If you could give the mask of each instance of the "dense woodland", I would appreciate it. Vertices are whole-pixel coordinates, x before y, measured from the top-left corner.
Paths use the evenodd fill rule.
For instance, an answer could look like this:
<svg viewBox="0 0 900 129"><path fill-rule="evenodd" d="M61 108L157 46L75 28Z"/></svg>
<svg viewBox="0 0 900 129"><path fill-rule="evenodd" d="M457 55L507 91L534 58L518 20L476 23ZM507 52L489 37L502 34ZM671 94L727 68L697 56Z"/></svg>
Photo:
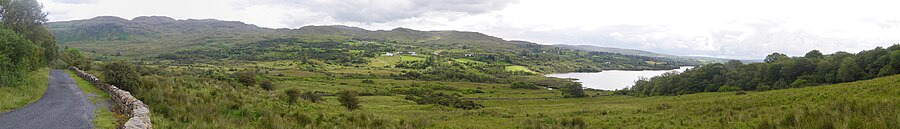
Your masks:
<svg viewBox="0 0 900 129"><path fill-rule="evenodd" d="M704 65L681 73L667 73L656 77L640 79L633 87L618 91L619 94L625 94L639 96L672 95L678 95L702 92L731 91L761 91L777 89L796 88L850 82L894 75L900 71L900 45L893 45L886 49L881 47L856 53L839 52L826 55L817 50L810 51L802 57L789 57L785 54L775 53L768 55L762 63L756 63L744 64L739 61L730 61L724 64L718 63Z"/></svg>

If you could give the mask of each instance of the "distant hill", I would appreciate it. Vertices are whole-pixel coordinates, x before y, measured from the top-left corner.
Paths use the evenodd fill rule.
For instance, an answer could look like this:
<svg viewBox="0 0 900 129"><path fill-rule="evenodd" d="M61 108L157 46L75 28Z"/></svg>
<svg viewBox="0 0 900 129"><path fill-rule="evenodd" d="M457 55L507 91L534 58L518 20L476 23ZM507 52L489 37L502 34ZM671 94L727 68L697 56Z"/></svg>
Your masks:
<svg viewBox="0 0 900 129"><path fill-rule="evenodd" d="M102 16L90 19L58 22L51 22L46 25L54 34L60 46L76 47L85 50L106 53L120 53L126 55L137 55L158 53L163 50L170 50L180 48L185 48L202 45L219 44L229 44L244 43L278 37L282 37L286 34L287 30L268 29L233 21L208 20L177 20L167 17L154 16L150 17L138 17L131 20L108 16ZM117 47L108 47L114 45Z"/></svg>
<svg viewBox="0 0 900 129"><path fill-rule="evenodd" d="M657 56L648 51L632 55L623 49L619 51L599 51L575 49L557 46L542 45L525 41L511 41L476 32L454 31L422 31L405 28L397 28L390 30L368 30L360 28L340 25L322 26L306 26L295 29L271 29L235 21L225 21L210 19L198 20L194 19L182 20L159 16L142 16L130 20L109 16L103 16L90 19L58 22L51 22L47 26L55 34L60 46L78 48L85 51L98 53L102 55L119 55L127 57L150 57L179 51L200 49L211 50L233 49L237 47L246 47L250 44L285 41L310 42L332 41L343 42L371 42L391 45L391 49L402 51L416 51L434 53L449 53L458 56L468 53L485 54L484 60L503 60L497 63L510 63L527 66L542 72L583 71L593 71L601 69L662 69L675 68L679 65L697 65L703 62L687 58L678 58L674 56ZM565 50L575 50L584 52L574 52Z"/></svg>
<svg viewBox="0 0 900 129"><path fill-rule="evenodd" d="M307 26L296 29L270 29L235 21L225 21L209 19L199 20L194 19L182 20L176 20L168 17L156 16L150 16L138 17L131 20L108 16L102 16L90 19L58 22L51 22L47 26L55 35L61 46L69 46L97 52L139 56L159 54L163 51L182 49L204 45L228 45L250 43L262 40L303 36L335 36L339 38L353 38L361 40L388 41L409 44L420 44L426 42L432 46L450 46L469 45L469 47L483 48L487 50L506 50L524 42L508 42L499 38L475 32L445 31L421 31L404 28L398 28L391 30L385 30L371 31L360 28L345 26ZM116 45L116 47L107 47L107 45Z"/></svg>
<svg viewBox="0 0 900 129"><path fill-rule="evenodd" d="M655 53L641 50L628 49L616 48L607 47L603 47L588 45L575 45L557 44L552 46L571 49L590 51L605 52L622 54L629 55L645 56L652 57L670 58L682 60L694 60L699 61L705 63L724 63L731 59L727 59L708 57L686 56L680 56L664 54Z"/></svg>

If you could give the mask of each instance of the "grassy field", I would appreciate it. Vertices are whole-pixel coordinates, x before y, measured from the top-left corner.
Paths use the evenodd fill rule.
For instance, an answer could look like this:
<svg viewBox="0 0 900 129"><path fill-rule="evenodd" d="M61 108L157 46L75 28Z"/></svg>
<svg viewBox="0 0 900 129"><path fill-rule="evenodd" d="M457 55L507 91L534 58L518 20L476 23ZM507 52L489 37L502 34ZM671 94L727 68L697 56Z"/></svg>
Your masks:
<svg viewBox="0 0 900 129"><path fill-rule="evenodd" d="M458 59L453 59L454 61L462 63L474 62L477 63L484 63L482 62L470 59L464 58L456 58Z"/></svg>
<svg viewBox="0 0 900 129"><path fill-rule="evenodd" d="M75 82L82 91L89 96L88 99L95 105L94 118L92 121L92 123L96 129L109 129L114 128L120 123L124 124L124 121L116 121L119 120L127 120L127 116L109 111L109 105L107 102L110 98L109 94L94 86L87 81L77 76L73 71L68 70L66 71Z"/></svg>
<svg viewBox="0 0 900 129"><path fill-rule="evenodd" d="M144 81L155 83L142 90L135 91L139 97L151 106L155 127L166 128L579 128L746 128L899 128L900 112L892 109L900 109L900 75L856 82L822 86L755 92L749 92L745 95L738 95L734 92L703 93L677 96L640 97L624 96L611 96L605 91L586 91L588 95L604 94L587 98L562 98L558 91L543 89L532 90L524 89L511 89L508 84L439 81L372 79L372 83L363 83L362 79L344 78L320 75L310 76L287 76L274 78L276 87L272 90L264 90L256 86L244 86L230 82L192 77L165 77L155 76L145 77ZM453 87L446 90L435 90L436 92L459 93L464 98L500 99L496 100L475 100L485 108L468 110L436 105L418 104L397 94L378 94L394 89L405 87L429 87L438 86ZM335 96L324 96L324 101L314 103L303 100L289 104L285 99L284 92L289 89L332 93L345 90L352 90L373 95L360 96L361 109L349 111L341 107Z"/></svg>
<svg viewBox="0 0 900 129"><path fill-rule="evenodd" d="M395 56L379 56L372 59L372 61L367 64L367 66L376 67L392 66L397 64L403 61L410 61L425 60L425 56L417 56L401 55L397 55Z"/></svg>
<svg viewBox="0 0 900 129"><path fill-rule="evenodd" d="M751 92L745 95L737 95L733 92L707 93L677 96L650 97L644 98L625 96L608 96L591 98L534 100L498 100L478 101L487 108L476 110L447 110L430 106L412 105L397 97L386 97L382 96L364 97L364 110L383 115L398 115L408 117L422 117L432 120L436 128L528 128L538 126L558 126L556 122L569 118L583 120L587 128L756 128L779 127L802 128L898 128L900 124L900 112L892 109L900 109L900 98L895 96L900 94L900 75L864 81L824 86L757 92Z"/></svg>
<svg viewBox="0 0 900 129"><path fill-rule="evenodd" d="M6 112L29 104L38 100L42 96L46 89L48 85L49 69L41 69L32 72L28 74L27 79L21 84L25 85L9 86L0 86L0 106L0 112Z"/></svg>
<svg viewBox="0 0 900 129"><path fill-rule="evenodd" d="M504 68L508 71L521 71L531 73L538 73L536 72L535 72L527 68L527 67L515 65L511 65L513 66L507 66Z"/></svg>

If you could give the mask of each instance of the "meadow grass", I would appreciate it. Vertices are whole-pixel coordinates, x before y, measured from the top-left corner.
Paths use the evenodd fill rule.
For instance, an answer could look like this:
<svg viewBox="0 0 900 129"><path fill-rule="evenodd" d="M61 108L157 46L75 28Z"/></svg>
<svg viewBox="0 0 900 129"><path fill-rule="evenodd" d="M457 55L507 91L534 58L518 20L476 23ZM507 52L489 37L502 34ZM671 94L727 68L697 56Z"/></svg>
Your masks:
<svg viewBox="0 0 900 129"><path fill-rule="evenodd" d="M745 95L738 95L734 92L718 92L671 96L640 97L611 95L609 91L584 91L594 97L584 98L562 98L559 91L543 89L513 89L507 84L442 81L402 80L379 78L350 78L331 76L286 76L274 78L276 87L271 90L265 90L256 85L245 86L235 82L187 76L145 76L143 81L151 83L134 92L142 100L151 106L155 127L164 128L832 128L895 128L900 117L895 109L900 109L900 98L895 97L900 93L900 75L856 82L822 86L755 92L749 92ZM291 104L286 100L285 90L292 89L330 93L351 90L363 93L378 93L401 87L412 87L416 86L444 86L453 88L434 92L461 93L461 98L508 98L504 100L475 100L485 108L468 110L429 104L419 104L407 99L405 95L393 93L364 95L359 97L362 107L352 112L342 107L335 96L324 96L322 101L314 103L302 99ZM465 92L475 90L482 92Z"/></svg>
<svg viewBox="0 0 900 129"><path fill-rule="evenodd" d="M506 66L505 69L507 71L521 71L531 73L538 73L536 72L535 72L527 68L527 67L515 65L510 65L512 66Z"/></svg>
<svg viewBox="0 0 900 129"><path fill-rule="evenodd" d="M474 62L477 63L483 63L483 62L470 59L464 58L457 58L452 60L454 60L454 61L462 63Z"/></svg>
<svg viewBox="0 0 900 129"><path fill-rule="evenodd" d="M79 77L71 70L66 71L69 75L76 83L79 88L87 95L89 100L95 105L94 118L91 123L95 125L93 126L98 129L108 129L115 128L126 120L127 120L127 116L121 114L115 113L109 110L109 105L108 100L110 100L109 94L102 90L96 87L89 82Z"/></svg>
<svg viewBox="0 0 900 129"><path fill-rule="evenodd" d="M0 86L0 106L0 112L5 112L19 108L34 102L41 98L47 87L49 83L49 69L45 69L47 68L33 71L27 74L26 78L19 84L23 85L4 86Z"/></svg>
<svg viewBox="0 0 900 129"><path fill-rule="evenodd" d="M787 128L887 128L896 127L899 117L893 109L900 108L900 99L894 97L900 93L900 75L871 80L833 85L757 92L751 92L745 95L737 95L733 92L704 93L676 96L639 97L623 96L604 96L589 98L560 99L498 100L485 100L476 102L485 105L484 109L464 110L431 105L417 105L399 96L361 96L363 108L359 110L387 118L398 119L428 119L433 128L514 128L559 127L559 122L568 119L577 119L584 122L584 126L590 128L764 128L768 127ZM468 94L463 96L471 97L486 96L503 97L512 94L535 92L545 92L549 90L507 90L507 92L499 92L480 94ZM320 104L323 112L344 112L333 97L326 97L326 101ZM402 81L375 80L387 84L402 84ZM485 89L503 91L496 87L485 86ZM520 97L539 97L539 95L523 95ZM453 86L463 86L450 83L446 84ZM547 93L548 97L558 96Z"/></svg>
<svg viewBox="0 0 900 129"><path fill-rule="evenodd" d="M393 56L378 56L372 59L367 65L367 66L374 67L380 67L393 66L403 61L412 61L425 60L424 56L418 56L400 55L397 55Z"/></svg>

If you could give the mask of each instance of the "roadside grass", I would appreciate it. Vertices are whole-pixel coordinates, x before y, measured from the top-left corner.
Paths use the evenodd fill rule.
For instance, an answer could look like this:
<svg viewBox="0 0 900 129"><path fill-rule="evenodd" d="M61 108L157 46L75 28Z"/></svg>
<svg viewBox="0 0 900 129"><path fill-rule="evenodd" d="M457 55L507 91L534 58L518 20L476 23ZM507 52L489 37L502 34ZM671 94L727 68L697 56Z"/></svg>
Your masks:
<svg viewBox="0 0 900 129"><path fill-rule="evenodd" d="M30 72L26 77L21 84L25 85L9 86L0 86L0 99L0 112L7 112L27 105L36 101L41 98L47 88L49 81L49 69L45 68Z"/></svg>
<svg viewBox="0 0 900 129"><path fill-rule="evenodd" d="M121 120L127 120L127 116L121 114L115 113L109 110L109 105L108 100L110 100L109 94L102 90L94 86L89 82L77 76L74 72L70 70L65 70L69 75L76 83L79 88L87 95L89 100L95 105L94 118L92 121L92 123L96 129L110 129L114 128L121 123L125 122Z"/></svg>

